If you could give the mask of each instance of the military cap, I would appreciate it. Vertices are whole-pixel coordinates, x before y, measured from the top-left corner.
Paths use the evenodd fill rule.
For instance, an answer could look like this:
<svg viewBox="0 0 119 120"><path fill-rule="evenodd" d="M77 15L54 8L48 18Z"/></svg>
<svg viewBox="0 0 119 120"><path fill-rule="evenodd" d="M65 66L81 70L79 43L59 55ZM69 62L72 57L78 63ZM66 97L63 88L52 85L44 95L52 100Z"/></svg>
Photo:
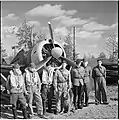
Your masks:
<svg viewBox="0 0 119 120"><path fill-rule="evenodd" d="M13 65L13 69L19 69L20 67L18 63L16 63Z"/></svg>
<svg viewBox="0 0 119 120"><path fill-rule="evenodd" d="M84 61L81 59L77 59L76 62L77 66L81 61Z"/></svg>
<svg viewBox="0 0 119 120"><path fill-rule="evenodd" d="M89 60L87 58L83 58L83 62L87 62Z"/></svg>
<svg viewBox="0 0 119 120"><path fill-rule="evenodd" d="M32 68L36 68L36 66L33 62L29 64L29 67Z"/></svg>
<svg viewBox="0 0 119 120"><path fill-rule="evenodd" d="M101 58L97 58L97 62L100 61L104 60Z"/></svg>

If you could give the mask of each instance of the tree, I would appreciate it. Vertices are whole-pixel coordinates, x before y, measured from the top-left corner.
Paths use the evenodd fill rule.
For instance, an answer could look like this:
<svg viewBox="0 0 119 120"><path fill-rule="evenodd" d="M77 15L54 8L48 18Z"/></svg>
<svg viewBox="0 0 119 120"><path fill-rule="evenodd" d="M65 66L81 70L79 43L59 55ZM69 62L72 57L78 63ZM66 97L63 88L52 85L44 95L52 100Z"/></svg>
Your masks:
<svg viewBox="0 0 119 120"><path fill-rule="evenodd" d="M103 52L102 51L99 55L99 58L104 58L105 59L106 58L106 54Z"/></svg>
<svg viewBox="0 0 119 120"><path fill-rule="evenodd" d="M118 59L118 37L116 36L118 36L116 32L112 32L114 33L110 33L109 37L106 42L106 49L109 54L110 58L113 59Z"/></svg>
<svg viewBox="0 0 119 120"><path fill-rule="evenodd" d="M4 47L3 43L1 42L0 48L1 54L2 59L3 57L7 57L6 49Z"/></svg>
<svg viewBox="0 0 119 120"><path fill-rule="evenodd" d="M29 25L28 21L29 22L28 20L24 20L22 24L21 23L21 28L20 26L16 34L16 35L19 40L18 44L20 47L25 44L26 45L27 45L29 49L31 48L37 43L41 41L46 39L46 36L44 32L43 31L42 29L40 32L33 32L34 26L35 25L30 26L32 25Z"/></svg>
<svg viewBox="0 0 119 120"><path fill-rule="evenodd" d="M16 36L19 40L18 45L21 46L26 43L28 45L28 43L31 43L29 44L30 46L31 45L30 47L29 45L29 49L31 46L32 48L32 33L33 26L28 25L28 20L24 20L24 21L21 26L18 30L16 34Z"/></svg>

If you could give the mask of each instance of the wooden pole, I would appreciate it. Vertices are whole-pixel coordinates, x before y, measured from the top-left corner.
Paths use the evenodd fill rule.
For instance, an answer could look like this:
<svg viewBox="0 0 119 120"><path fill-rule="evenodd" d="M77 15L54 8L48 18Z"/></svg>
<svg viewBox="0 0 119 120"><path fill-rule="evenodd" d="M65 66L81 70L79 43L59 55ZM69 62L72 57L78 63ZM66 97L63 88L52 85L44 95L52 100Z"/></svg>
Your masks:
<svg viewBox="0 0 119 120"><path fill-rule="evenodd" d="M73 28L73 59L75 62L75 47L76 43L75 38L75 25Z"/></svg>

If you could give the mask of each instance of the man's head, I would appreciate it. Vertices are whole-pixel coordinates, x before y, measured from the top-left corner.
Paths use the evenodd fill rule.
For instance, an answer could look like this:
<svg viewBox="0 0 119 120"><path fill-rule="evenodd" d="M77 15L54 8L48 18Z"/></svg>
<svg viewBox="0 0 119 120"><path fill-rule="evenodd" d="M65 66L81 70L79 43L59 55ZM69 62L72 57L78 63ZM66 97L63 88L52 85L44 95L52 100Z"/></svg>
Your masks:
<svg viewBox="0 0 119 120"><path fill-rule="evenodd" d="M84 67L87 67L88 63L88 61L85 57L83 60L83 63Z"/></svg>
<svg viewBox="0 0 119 120"><path fill-rule="evenodd" d="M97 59L97 63L99 67L100 66L102 65L102 60L101 59Z"/></svg>
<svg viewBox="0 0 119 120"><path fill-rule="evenodd" d="M28 67L30 71L34 71L36 69L36 65L32 62L33 63L30 63Z"/></svg>
<svg viewBox="0 0 119 120"><path fill-rule="evenodd" d="M18 63L15 63L13 66L13 70L15 73L19 73L20 69L20 67Z"/></svg>
<svg viewBox="0 0 119 120"><path fill-rule="evenodd" d="M76 62L77 66L81 66L82 61L83 63L82 59L77 59Z"/></svg>

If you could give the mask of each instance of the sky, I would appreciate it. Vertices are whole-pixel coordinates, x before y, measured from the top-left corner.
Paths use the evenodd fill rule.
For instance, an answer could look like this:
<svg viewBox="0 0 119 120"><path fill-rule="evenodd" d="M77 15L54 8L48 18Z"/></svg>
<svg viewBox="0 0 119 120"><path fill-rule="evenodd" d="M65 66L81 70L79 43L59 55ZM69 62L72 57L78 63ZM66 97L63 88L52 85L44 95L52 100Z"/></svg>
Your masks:
<svg viewBox="0 0 119 120"><path fill-rule="evenodd" d="M16 1L18 2L12 1L4 1L2 2L1 13L1 22L2 30L1 28L2 41L7 51L8 55L12 55L12 51L11 47L16 44L18 40L14 34L12 34L13 28L15 28L14 31L17 32L17 31L24 19L28 19L30 25L34 25L34 31L38 32L41 28L46 32L47 36L49 36L48 27L48 21L50 21L53 27L53 32L56 36L56 34L61 34L62 36L66 36L69 32L71 29L71 36L73 36L72 33L72 29L74 25L76 28L76 52L79 53L80 57L83 57L84 54L89 55L87 54L92 54L97 57L99 53L104 52L107 54L105 49L106 45L106 41L109 33L113 31L117 30L118 22L117 9L118 11L117 4L119 4L115 1L91 1L57 1L46 1L25 1Z"/></svg>

